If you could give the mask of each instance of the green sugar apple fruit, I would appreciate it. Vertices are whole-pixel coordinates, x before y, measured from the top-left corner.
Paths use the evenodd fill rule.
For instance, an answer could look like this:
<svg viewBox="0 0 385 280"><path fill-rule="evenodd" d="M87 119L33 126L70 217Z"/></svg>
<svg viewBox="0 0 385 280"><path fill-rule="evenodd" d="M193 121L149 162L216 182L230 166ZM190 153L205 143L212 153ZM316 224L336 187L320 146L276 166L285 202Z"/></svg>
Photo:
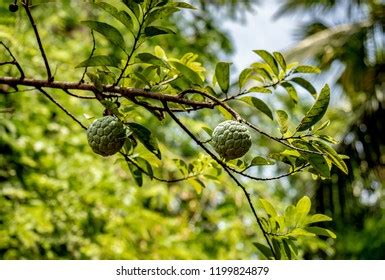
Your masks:
<svg viewBox="0 0 385 280"><path fill-rule="evenodd" d="M120 120L115 117L111 116L106 116L101 118L97 119L91 124L87 130L87 134L88 142L94 152L100 155L105 156L109 156L114 154L118 152L122 147L126 139L126 130L123 124Z"/></svg>
<svg viewBox="0 0 385 280"><path fill-rule="evenodd" d="M215 128L212 137L212 144L216 152L223 158L227 160L235 159L241 157L249 151L251 144L251 137L249 132L246 126L236 121L229 120L221 123Z"/></svg>

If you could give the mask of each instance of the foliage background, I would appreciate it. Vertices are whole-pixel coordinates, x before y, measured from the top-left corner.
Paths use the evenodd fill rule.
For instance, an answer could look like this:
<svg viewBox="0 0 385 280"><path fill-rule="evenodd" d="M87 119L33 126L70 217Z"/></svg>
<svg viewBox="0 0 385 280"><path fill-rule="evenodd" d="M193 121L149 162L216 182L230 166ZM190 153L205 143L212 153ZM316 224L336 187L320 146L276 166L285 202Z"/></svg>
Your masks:
<svg viewBox="0 0 385 280"><path fill-rule="evenodd" d="M0 96L0 220L0 256L5 259L238 259L262 258L251 243L262 239L241 192L223 176L199 193L190 182L166 185L147 180L142 188L137 188L133 182L127 168L114 158L102 159L91 152L82 130L39 94L32 91ZM329 181L315 181L308 175L298 175L272 183L251 183L255 203L260 193L281 209L306 194L312 196L317 210L334 218L333 229L337 232L338 240L302 240L300 256L307 258L383 258L385 242L380 229L385 227L383 216L383 151L382 98L377 88L382 86L382 60L368 61L365 49L370 29L366 28L333 49L332 55L321 46L305 59L318 62L327 69L337 61L344 71L335 88L344 100L327 113L334 124L328 131L338 132L341 140L340 151L352 157L350 178L345 178L338 173ZM199 59L210 69L218 59L218 55L230 54L233 49L227 33L221 29L221 18L225 16L235 20L242 20L242 14L257 8L258 1L214 1L211 5L204 1L192 1L201 8L196 13L178 14L163 23L176 29L177 35L173 37L163 36L151 41L143 48L151 50L158 44L171 56L178 57L189 51L199 54ZM89 55L92 42L89 30L78 24L91 16L101 18L107 16L93 9L84 1L63 0L36 5L34 11L47 51L59 80L75 80L80 78L82 71L73 67ZM44 77L44 71L32 32L22 13L8 13L8 1L0 0L0 38L8 42L30 75ZM191 161L200 156L196 146L178 130L166 121L160 124L154 117L133 108L132 119L153 130L159 140L165 157L180 158ZM72 99L58 93L54 96L86 124L92 121L88 116L100 116L103 109L97 103ZM304 37L334 26L322 26L313 22L317 20L314 10L323 8L319 1L288 1L281 2L298 8L312 20L303 31ZM219 114L206 111L188 119L190 125L197 133L203 124L213 127L222 120ZM172 162L161 162L154 157L159 172L166 177L178 177L178 171ZM282 97L278 100L267 100L286 108L292 107L290 100ZM260 154L264 154L263 146L270 143L259 137L254 148ZM254 116L263 128L272 129L268 119L263 116ZM97 51L105 53L111 51L103 40L99 40ZM341 9L331 4L329 18L341 20L339 12L332 13L333 9ZM1 75L15 75L14 68L1 67ZM361 79L363 83L351 88L352 82ZM370 79L360 77L369 72L373 75ZM361 19L361 13L353 13L353 18ZM363 6L356 5L355 9L366 9L365 0ZM383 51L381 43L374 53ZM0 60L5 61L4 52L0 52ZM376 36L383 36L382 28ZM382 23L382 13L377 20ZM295 108L299 113L305 108ZM261 169L259 175L267 172Z"/></svg>

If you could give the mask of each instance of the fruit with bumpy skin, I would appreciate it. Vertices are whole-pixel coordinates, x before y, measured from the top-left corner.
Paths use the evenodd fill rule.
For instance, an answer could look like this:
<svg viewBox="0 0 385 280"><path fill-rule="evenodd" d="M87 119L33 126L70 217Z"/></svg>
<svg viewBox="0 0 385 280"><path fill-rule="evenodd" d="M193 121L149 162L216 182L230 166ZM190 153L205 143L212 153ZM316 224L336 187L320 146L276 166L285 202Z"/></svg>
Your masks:
<svg viewBox="0 0 385 280"><path fill-rule="evenodd" d="M239 122L235 121L228 120L221 123L215 128L212 137L212 144L216 152L223 158L227 160L235 159L241 157L247 153L250 148L251 144L251 137L247 127Z"/></svg>
<svg viewBox="0 0 385 280"><path fill-rule="evenodd" d="M122 122L115 117L111 116L105 116L94 121L87 130L87 134L88 142L94 152L100 155L105 156L109 156L114 154L118 152L122 147L126 139L126 130Z"/></svg>

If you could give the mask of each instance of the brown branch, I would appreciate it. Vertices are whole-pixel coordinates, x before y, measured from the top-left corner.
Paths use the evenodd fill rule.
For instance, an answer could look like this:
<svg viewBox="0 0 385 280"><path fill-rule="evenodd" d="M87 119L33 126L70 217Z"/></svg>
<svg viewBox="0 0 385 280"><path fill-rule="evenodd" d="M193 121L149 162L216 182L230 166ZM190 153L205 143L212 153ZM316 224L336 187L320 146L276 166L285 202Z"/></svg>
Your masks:
<svg viewBox="0 0 385 280"><path fill-rule="evenodd" d="M48 81L53 81L54 77L52 75L48 61L47 57L45 53L37 27L30 10L29 1L27 0L23 0L22 3L23 6L26 12L32 27L35 34L35 37L37 41L39 48L41 54L44 62L47 73L48 79Z"/></svg>
<svg viewBox="0 0 385 280"><path fill-rule="evenodd" d="M0 66L7 65L12 65L15 63L12 61L8 61L6 62L2 62L1 61Z"/></svg>
<svg viewBox="0 0 385 280"><path fill-rule="evenodd" d="M9 48L1 41L0 42L0 43L6 50L13 60L9 62L0 63L0 65L11 64L15 65L17 68L20 74L20 78L18 79L24 79L25 77L24 71L23 70L21 66L18 62L13 54Z"/></svg>
<svg viewBox="0 0 385 280"><path fill-rule="evenodd" d="M284 139L277 137L272 136L269 134L261 130L257 127L251 123L243 120L242 122L243 122L251 128L261 134L277 142L294 150L298 150L297 151L311 154L324 155L323 153L315 151L299 148L290 144L286 139Z"/></svg>
<svg viewBox="0 0 385 280"><path fill-rule="evenodd" d="M73 97L75 97L81 99L96 99L96 97L94 96L83 96L72 93L67 89L62 90L67 94Z"/></svg>
<svg viewBox="0 0 385 280"><path fill-rule="evenodd" d="M287 177L294 174L299 172L309 166L309 164L305 164L291 171L277 176L269 177L264 177L266 178L260 177L256 177L243 172L247 171L245 170L247 169L240 171L235 169L229 166L229 169L234 172L250 179L257 181L271 181L276 180Z"/></svg>
<svg viewBox="0 0 385 280"><path fill-rule="evenodd" d="M263 85L259 88L263 88L267 89L270 88L274 88L280 84L281 83L285 81L292 73L292 71L290 71L281 79L273 83L268 84L264 85ZM231 100L234 100L241 96L251 93L253 93L246 90L242 90L244 91L241 91L237 94L235 94L231 96L225 98L220 101L224 102L227 102Z"/></svg>
<svg viewBox="0 0 385 280"><path fill-rule="evenodd" d="M157 181L167 183L169 184L174 183L185 181L192 178L199 176L199 174L195 174L189 175L188 176L175 179L166 179L158 177L154 175L151 175L133 160L127 155L121 152L120 153L125 159L127 161L131 163L137 167L141 172L145 174L149 177L156 180Z"/></svg>
<svg viewBox="0 0 385 280"><path fill-rule="evenodd" d="M195 89L189 89L182 91L179 95L180 97L184 97L187 94L192 93L196 93L205 97L213 101L217 105L222 107L232 115L236 120L241 121L242 121L242 119L240 115L227 104L224 102L223 102L217 98L203 91Z"/></svg>
<svg viewBox="0 0 385 280"><path fill-rule="evenodd" d="M104 85L102 91L108 97L108 93L119 94L120 96L129 98L136 97L142 97L153 100L171 102L173 103L187 105L196 108L209 108L211 109L215 107L215 104L207 102L200 102L179 97L179 96L169 94L153 92L141 89L120 87L111 85ZM76 82L63 82L32 79L27 79L21 80L17 78L11 77L0 77L0 84L5 84L13 86L21 85L24 86L30 86L38 88L53 88L65 90L75 90L95 92L100 92L94 85L90 84L80 84Z"/></svg>
<svg viewBox="0 0 385 280"><path fill-rule="evenodd" d="M35 88L43 94L53 103L57 106L66 114L70 117L76 122L84 129L87 130L87 127L82 124L76 117L67 110L57 101L44 90L40 88Z"/></svg>
<svg viewBox="0 0 385 280"><path fill-rule="evenodd" d="M148 10L143 14L142 21L138 21L140 20L137 18L139 25L139 27L136 35L132 35L134 36L134 41L130 52L127 56L126 62L118 78L114 84L114 86L118 85L122 78L123 78L124 74L128 67L130 63L132 57L137 49L139 48L140 44L138 45L140 38L142 34L142 30L144 26L145 21L147 16L150 12L151 11L150 6L149 6ZM151 0L151 2L150 5L152 2Z"/></svg>

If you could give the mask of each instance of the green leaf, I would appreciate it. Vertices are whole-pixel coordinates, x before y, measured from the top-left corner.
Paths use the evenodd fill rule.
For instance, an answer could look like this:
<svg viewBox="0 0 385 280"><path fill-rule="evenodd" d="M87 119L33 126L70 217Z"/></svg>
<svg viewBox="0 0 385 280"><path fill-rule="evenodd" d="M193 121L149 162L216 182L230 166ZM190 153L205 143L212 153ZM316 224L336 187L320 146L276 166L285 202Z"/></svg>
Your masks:
<svg viewBox="0 0 385 280"><path fill-rule="evenodd" d="M171 34L175 34L175 32L174 31L170 29L165 27L155 26L150 26L145 28L144 32L147 37L152 37L160 35Z"/></svg>
<svg viewBox="0 0 385 280"><path fill-rule="evenodd" d="M271 109L267 106L265 102L255 97L246 96L239 99L238 100L242 101L254 107L265 114L266 115L271 119L273 120L274 118Z"/></svg>
<svg viewBox="0 0 385 280"><path fill-rule="evenodd" d="M311 201L309 197L308 196L304 196L297 202L296 206L296 210L297 214L301 216L301 217L305 217L309 212L311 208Z"/></svg>
<svg viewBox="0 0 385 280"><path fill-rule="evenodd" d="M314 233L301 228L296 228L290 232L290 233L286 235L292 237L306 236L313 237L317 235Z"/></svg>
<svg viewBox="0 0 385 280"><path fill-rule="evenodd" d="M103 85L100 80L98 75L95 75L97 74L86 72L87 76L91 81L99 92L102 92L103 90Z"/></svg>
<svg viewBox="0 0 385 280"><path fill-rule="evenodd" d="M329 237L334 239L337 238L336 234L334 233L330 230L324 228L318 227L306 227L306 229L307 231L320 236L324 236Z"/></svg>
<svg viewBox="0 0 385 280"><path fill-rule="evenodd" d="M266 159L266 158L259 156L257 156L253 158L250 164L251 166L268 165L273 165L275 164L274 161Z"/></svg>
<svg viewBox="0 0 385 280"><path fill-rule="evenodd" d="M266 259L271 260L269 259L274 259L274 257L270 248L262 244L257 242L253 242L253 244L263 255Z"/></svg>
<svg viewBox="0 0 385 280"><path fill-rule="evenodd" d="M138 4L131 0L123 0L123 2L135 16L138 20L141 14L140 4L139 6Z"/></svg>
<svg viewBox="0 0 385 280"><path fill-rule="evenodd" d="M247 68L243 70L239 76L239 88L242 89L246 84L249 78L253 71L253 69L251 68Z"/></svg>
<svg viewBox="0 0 385 280"><path fill-rule="evenodd" d="M300 65L294 69L294 73L305 73L318 74L322 71L317 67L308 65Z"/></svg>
<svg viewBox="0 0 385 280"><path fill-rule="evenodd" d="M294 241L290 239L287 239L285 240L296 257L298 254L298 247L294 242Z"/></svg>
<svg viewBox="0 0 385 280"><path fill-rule="evenodd" d="M332 144L338 144L339 142L335 139L332 137L328 135L318 135L319 138L323 140Z"/></svg>
<svg viewBox="0 0 385 280"><path fill-rule="evenodd" d="M231 63L225 62L218 62L216 66L215 73L216 79L223 93L227 93L229 89L230 85L230 67Z"/></svg>
<svg viewBox="0 0 385 280"><path fill-rule="evenodd" d="M160 7L164 6L168 4L169 0L164 0L160 2L156 5L156 7Z"/></svg>
<svg viewBox="0 0 385 280"><path fill-rule="evenodd" d="M321 214L315 214L308 217L307 218L305 222L305 224L308 224L322 222L333 221L331 220L333 219L328 216Z"/></svg>
<svg viewBox="0 0 385 280"><path fill-rule="evenodd" d="M326 121L320 125L320 126L315 129L315 131L320 131L326 128L330 125L330 120L328 120Z"/></svg>
<svg viewBox="0 0 385 280"><path fill-rule="evenodd" d="M282 259L281 248L281 243L277 238L273 238L271 239L275 254L277 260L281 260Z"/></svg>
<svg viewBox="0 0 385 280"><path fill-rule="evenodd" d="M172 64L183 76L194 84L201 86L203 85L203 82L201 78L198 73L197 73L193 70L187 66L179 62L173 61Z"/></svg>
<svg viewBox="0 0 385 280"><path fill-rule="evenodd" d="M187 176L188 174L188 167L186 163L186 162L181 159L173 159L173 160L181 173L182 173L183 176Z"/></svg>
<svg viewBox="0 0 385 280"><path fill-rule="evenodd" d="M166 62L160 58L157 57L149 53L141 53L136 56L136 57L143 62L146 63L170 69L170 67L167 62Z"/></svg>
<svg viewBox="0 0 385 280"><path fill-rule="evenodd" d="M323 155L309 153L300 151L300 153L310 164L317 172L320 175L326 178L330 178L330 167L325 158ZM318 152L312 145L304 141L299 140L291 142L293 145L299 148L311 151L315 151Z"/></svg>
<svg viewBox="0 0 385 280"><path fill-rule="evenodd" d="M277 110L276 113L277 117L277 121L280 127L280 130L282 134L284 134L288 131L289 119L288 121L289 117L288 115L285 111L281 110Z"/></svg>
<svg viewBox="0 0 385 280"><path fill-rule="evenodd" d="M278 64L273 55L272 55L268 52L264 50L254 50L254 52L262 58L269 66L273 72L278 78L279 75L279 71Z"/></svg>
<svg viewBox="0 0 385 280"><path fill-rule="evenodd" d="M343 160L334 149L323 142L318 140L312 140L311 143L312 144L322 152L326 154L329 159L331 160L333 164L346 174L348 174L348 168L344 161Z"/></svg>
<svg viewBox="0 0 385 280"><path fill-rule="evenodd" d="M284 56L282 54L278 52L273 52L274 57L275 59L279 64L283 71L284 72L286 72L287 66Z"/></svg>
<svg viewBox="0 0 385 280"><path fill-rule="evenodd" d="M140 188L143 184L143 176L142 172L137 166L132 163L128 161L127 162L128 166L131 173L134 179L134 180Z"/></svg>
<svg viewBox="0 0 385 280"><path fill-rule="evenodd" d="M199 194L201 194L202 191L205 187L204 183L200 180L196 178L192 179L189 179L188 182L194 187L195 191Z"/></svg>
<svg viewBox="0 0 385 280"><path fill-rule="evenodd" d="M302 131L306 130L310 128L320 120L321 120L324 115L325 114L329 104L330 100L330 89L328 85L325 85L323 89L321 91L316 101L312 107L306 114L299 125L296 130L298 131Z"/></svg>
<svg viewBox="0 0 385 280"><path fill-rule="evenodd" d="M153 10L150 14L147 15L146 20L147 25L151 24L152 23L157 20L161 20L167 18L168 18L174 13L179 11L181 10L175 7L167 6L157 9Z"/></svg>
<svg viewBox="0 0 385 280"><path fill-rule="evenodd" d="M213 131L211 128L204 126L202 126L201 129L205 131L211 138Z"/></svg>
<svg viewBox="0 0 385 280"><path fill-rule="evenodd" d="M152 179L153 179L153 170L151 165L148 161L141 157L136 157L135 159L139 165L140 166L146 171L148 176Z"/></svg>
<svg viewBox="0 0 385 280"><path fill-rule="evenodd" d="M130 30L132 30L133 26L133 24L131 16L125 11L119 11L113 6L105 2L99 2L94 4L96 5L104 10L114 17L118 20Z"/></svg>
<svg viewBox="0 0 385 280"><path fill-rule="evenodd" d="M133 134L149 151L155 155L160 159L161 159L161 153L159 149L158 144L156 140L153 136L150 130L149 130L145 127L139 124L135 123L129 123L127 124L133 133Z"/></svg>
<svg viewBox="0 0 385 280"><path fill-rule="evenodd" d="M297 84L306 90L314 97L316 97L317 93L317 92L313 85L308 81L300 77L295 77L289 80Z"/></svg>
<svg viewBox="0 0 385 280"><path fill-rule="evenodd" d="M273 218L277 216L277 214L276 210L275 210L273 205L268 201L264 199L259 199L259 201L260 201L262 205L269 217Z"/></svg>
<svg viewBox="0 0 385 280"><path fill-rule="evenodd" d="M297 92L295 88L291 83L287 82L282 82L280 85L286 90L292 101L296 104L298 103L298 96Z"/></svg>
<svg viewBox="0 0 385 280"><path fill-rule="evenodd" d="M284 216L286 224L289 227L294 227L296 223L295 218L296 209L293 205L289 205L285 210Z"/></svg>
<svg viewBox="0 0 385 280"><path fill-rule="evenodd" d="M247 90L247 93L256 92L261 93L265 93L270 94L273 92L270 89L262 87L255 86Z"/></svg>
<svg viewBox="0 0 385 280"><path fill-rule="evenodd" d="M232 120L233 118L232 114L227 110L221 106L216 106L215 108L221 113L226 120Z"/></svg>
<svg viewBox="0 0 385 280"><path fill-rule="evenodd" d="M260 76L260 78L262 78L262 80L268 81L272 81L273 78L272 77L269 71L271 71L272 70L267 71L266 69L262 68L255 68L253 69L256 74ZM261 79L255 78L255 80L260 81Z"/></svg>
<svg viewBox="0 0 385 280"><path fill-rule="evenodd" d="M288 259L291 260L292 258L292 251L286 240L283 239L282 241L285 253Z"/></svg>
<svg viewBox="0 0 385 280"><path fill-rule="evenodd" d="M98 55L96 56L94 56L82 62L75 67L75 68L88 67L105 66L109 66L118 68L121 61L119 59L112 56Z"/></svg>
<svg viewBox="0 0 385 280"><path fill-rule="evenodd" d="M185 9L193 9L195 10L196 8L190 4L185 2L173 2L175 3L170 3L171 6L180 8Z"/></svg>
<svg viewBox="0 0 385 280"><path fill-rule="evenodd" d="M151 86L151 84L149 80L148 80L146 76L145 76L140 72L138 71L136 71L133 73L135 77L136 77L141 81L145 84L143 85Z"/></svg>
<svg viewBox="0 0 385 280"><path fill-rule="evenodd" d="M125 50L125 42L123 37L121 33L114 27L106 23L95 21L88 20L86 21L82 21L82 23L92 29L101 34L109 41L123 50Z"/></svg>

